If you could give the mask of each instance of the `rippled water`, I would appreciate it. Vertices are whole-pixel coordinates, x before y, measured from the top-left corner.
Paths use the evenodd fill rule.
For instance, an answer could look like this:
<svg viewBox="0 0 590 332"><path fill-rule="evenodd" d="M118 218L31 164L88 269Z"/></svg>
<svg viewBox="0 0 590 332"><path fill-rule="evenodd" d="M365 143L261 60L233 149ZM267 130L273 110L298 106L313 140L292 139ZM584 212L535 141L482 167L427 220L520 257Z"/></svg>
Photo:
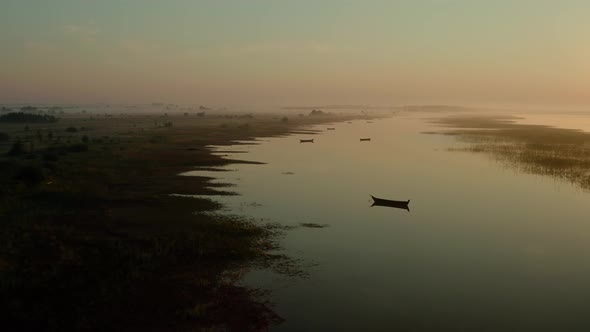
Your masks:
<svg viewBox="0 0 590 332"><path fill-rule="evenodd" d="M327 228L298 228L288 232L283 242L289 254L309 264L310 277L306 279L295 279L279 276L267 271L252 271L245 282L249 285L271 289L276 311L287 320L275 331L590 331L590 195L564 182L550 178L518 173L480 154L447 151L460 145L452 136L421 134L434 129L421 118L401 116L368 123L364 121L314 127L318 129L337 128L315 136L314 144L300 144L298 139L312 136L299 135L263 140L260 145L231 147L249 152L230 157L267 162L267 165L230 165L235 172L195 173L220 177L219 181L235 183L241 196L219 198L232 212L289 225L304 223L329 224ZM410 211L381 207L371 207L370 195L399 200L411 199ZM360 137L372 137L372 142L359 142Z"/></svg>

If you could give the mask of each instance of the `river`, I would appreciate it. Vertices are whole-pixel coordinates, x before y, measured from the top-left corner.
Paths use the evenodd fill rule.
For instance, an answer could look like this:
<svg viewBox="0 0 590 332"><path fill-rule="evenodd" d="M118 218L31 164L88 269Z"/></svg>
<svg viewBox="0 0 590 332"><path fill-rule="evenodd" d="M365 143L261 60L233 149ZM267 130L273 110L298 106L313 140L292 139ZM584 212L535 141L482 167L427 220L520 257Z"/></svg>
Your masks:
<svg viewBox="0 0 590 332"><path fill-rule="evenodd" d="M234 183L240 196L218 197L231 212L288 225L307 223L326 224L325 228L301 227L288 231L282 242L288 254L302 260L309 273L307 278L290 278L267 271L252 271L244 282L248 285L272 290L271 300L285 321L273 330L282 331L590 331L590 195L569 183L548 177L520 173L484 155L448 150L463 145L454 136L423 134L438 129L419 116L402 115L371 122L362 120L311 127L322 132L318 135L295 135L260 140L258 145L235 145L228 150L249 152L229 154L232 158L261 161L266 165L231 165L232 172L194 172L218 177L220 182ZM374 206L369 195L397 200L410 200L410 211ZM315 143L299 143L301 138L314 138ZM371 137L371 142L360 142L360 137Z"/></svg>

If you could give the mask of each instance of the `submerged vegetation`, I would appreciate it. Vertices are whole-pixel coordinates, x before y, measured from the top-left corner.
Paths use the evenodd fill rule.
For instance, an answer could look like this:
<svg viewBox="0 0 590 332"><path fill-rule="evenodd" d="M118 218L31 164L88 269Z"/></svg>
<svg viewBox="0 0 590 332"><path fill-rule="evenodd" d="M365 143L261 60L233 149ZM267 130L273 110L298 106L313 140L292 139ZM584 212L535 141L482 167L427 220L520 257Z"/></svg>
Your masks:
<svg viewBox="0 0 590 332"><path fill-rule="evenodd" d="M448 117L434 121L442 125L454 128L444 134L458 135L461 140L470 143L468 147L452 149L456 151L484 152L492 156L506 165L516 168L526 173L552 176L568 181L585 189L590 189L590 134L581 131L537 125L525 125L514 123L512 117L461 116L463 117Z"/></svg>

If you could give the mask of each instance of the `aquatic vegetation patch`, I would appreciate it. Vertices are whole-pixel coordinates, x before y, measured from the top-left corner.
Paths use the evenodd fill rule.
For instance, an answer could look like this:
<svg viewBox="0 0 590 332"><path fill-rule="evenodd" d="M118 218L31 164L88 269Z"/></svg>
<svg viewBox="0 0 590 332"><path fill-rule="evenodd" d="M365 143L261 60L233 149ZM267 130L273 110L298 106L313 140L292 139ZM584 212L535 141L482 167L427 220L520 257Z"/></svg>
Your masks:
<svg viewBox="0 0 590 332"><path fill-rule="evenodd" d="M462 129L451 129L452 133L458 136L461 141L469 144L465 147L448 149L452 151L465 151L477 153L486 153L507 167L514 168L526 173L550 176L570 182L584 189L590 189L590 134L577 130L566 129L535 125L523 125L513 123L509 117L448 117L435 121L441 125Z"/></svg>

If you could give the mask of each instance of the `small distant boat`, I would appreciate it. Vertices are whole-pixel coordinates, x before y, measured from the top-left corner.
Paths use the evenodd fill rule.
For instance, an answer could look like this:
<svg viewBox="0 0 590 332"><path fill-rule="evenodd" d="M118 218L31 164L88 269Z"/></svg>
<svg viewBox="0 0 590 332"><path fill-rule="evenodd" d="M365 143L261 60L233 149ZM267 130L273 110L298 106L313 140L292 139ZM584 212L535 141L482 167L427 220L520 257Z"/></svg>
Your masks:
<svg viewBox="0 0 590 332"><path fill-rule="evenodd" d="M367 121L366 123L370 124L374 122L371 121Z"/></svg>
<svg viewBox="0 0 590 332"><path fill-rule="evenodd" d="M360 140L361 142L366 141L371 141L371 138L360 138Z"/></svg>
<svg viewBox="0 0 590 332"><path fill-rule="evenodd" d="M409 211L409 206L410 200L404 201L400 201L384 199L375 197L371 195L371 197L374 201L372 206L382 206L395 208L402 209Z"/></svg>
<svg viewBox="0 0 590 332"><path fill-rule="evenodd" d="M335 130L335 128L327 128L327 130Z"/></svg>
<svg viewBox="0 0 590 332"><path fill-rule="evenodd" d="M300 143L314 143L314 139L300 139Z"/></svg>
<svg viewBox="0 0 590 332"><path fill-rule="evenodd" d="M352 124L352 122L347 122L348 124Z"/></svg>

